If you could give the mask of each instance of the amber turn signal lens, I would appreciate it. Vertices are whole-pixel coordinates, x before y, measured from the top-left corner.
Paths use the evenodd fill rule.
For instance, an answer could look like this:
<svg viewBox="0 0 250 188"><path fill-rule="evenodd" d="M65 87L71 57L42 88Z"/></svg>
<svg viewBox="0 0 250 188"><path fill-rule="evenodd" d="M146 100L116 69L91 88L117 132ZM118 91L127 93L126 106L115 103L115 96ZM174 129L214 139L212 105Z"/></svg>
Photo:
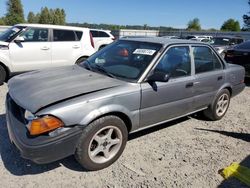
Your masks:
<svg viewBox="0 0 250 188"><path fill-rule="evenodd" d="M63 126L64 125L62 121L59 119L55 117L51 116L44 116L44 117L32 120L32 121L28 127L29 131L31 135L37 135L48 132L52 130L56 129Z"/></svg>

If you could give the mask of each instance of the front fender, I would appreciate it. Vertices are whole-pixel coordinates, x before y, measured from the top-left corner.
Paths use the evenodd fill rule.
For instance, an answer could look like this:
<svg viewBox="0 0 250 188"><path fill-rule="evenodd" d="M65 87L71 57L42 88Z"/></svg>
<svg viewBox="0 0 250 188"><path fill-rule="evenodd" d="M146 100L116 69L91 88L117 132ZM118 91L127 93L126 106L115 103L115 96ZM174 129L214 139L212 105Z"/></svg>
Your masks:
<svg viewBox="0 0 250 188"><path fill-rule="evenodd" d="M131 111L124 107L125 106L110 104L112 105L107 105L100 108L94 110L90 112L81 120L80 125L84 125L83 126L87 125L96 119L102 116L112 113L121 113L129 118L133 126L132 125L132 130L138 128L139 126L139 110Z"/></svg>

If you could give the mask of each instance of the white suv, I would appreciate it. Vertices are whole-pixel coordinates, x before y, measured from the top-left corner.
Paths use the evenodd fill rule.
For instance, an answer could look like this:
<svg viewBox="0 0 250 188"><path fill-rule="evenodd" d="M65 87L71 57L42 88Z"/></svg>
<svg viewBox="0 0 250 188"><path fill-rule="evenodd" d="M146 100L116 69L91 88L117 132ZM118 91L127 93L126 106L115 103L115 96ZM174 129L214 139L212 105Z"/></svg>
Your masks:
<svg viewBox="0 0 250 188"><path fill-rule="evenodd" d="M75 64L80 62L95 52L94 43L92 36L88 28L61 26L37 24L18 24L0 34L0 84L2 84L8 77L14 73L40 69L45 68L62 66Z"/></svg>
<svg viewBox="0 0 250 188"><path fill-rule="evenodd" d="M115 40L115 38L111 33L111 31L107 30L90 29L90 31L92 35L94 41L94 45L96 50L99 50L107 45L111 43Z"/></svg>

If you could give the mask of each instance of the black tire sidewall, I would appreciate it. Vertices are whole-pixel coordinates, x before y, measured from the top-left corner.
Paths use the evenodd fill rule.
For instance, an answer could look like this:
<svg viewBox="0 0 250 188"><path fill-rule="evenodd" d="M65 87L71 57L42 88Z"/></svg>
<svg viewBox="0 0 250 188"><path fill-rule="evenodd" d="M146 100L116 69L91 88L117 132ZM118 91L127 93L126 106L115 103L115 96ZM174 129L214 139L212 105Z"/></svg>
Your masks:
<svg viewBox="0 0 250 188"><path fill-rule="evenodd" d="M0 65L0 84L1 86L4 82L6 78L6 72L4 68Z"/></svg>
<svg viewBox="0 0 250 188"><path fill-rule="evenodd" d="M78 59L75 64L79 64L87 59L89 57L82 57Z"/></svg>
<svg viewBox="0 0 250 188"><path fill-rule="evenodd" d="M107 167L113 163L119 158L123 151L126 145L128 134L127 129L125 124L119 117L113 116L105 116L95 121L90 124L84 129L82 134L77 145L76 150L75 156L78 162L87 170L99 170L104 168ZM122 134L122 144L119 151L118 152L113 158L105 163L100 164L96 163L95 163L89 158L88 151L89 145L93 137L98 131L107 126L113 126L118 127Z"/></svg>

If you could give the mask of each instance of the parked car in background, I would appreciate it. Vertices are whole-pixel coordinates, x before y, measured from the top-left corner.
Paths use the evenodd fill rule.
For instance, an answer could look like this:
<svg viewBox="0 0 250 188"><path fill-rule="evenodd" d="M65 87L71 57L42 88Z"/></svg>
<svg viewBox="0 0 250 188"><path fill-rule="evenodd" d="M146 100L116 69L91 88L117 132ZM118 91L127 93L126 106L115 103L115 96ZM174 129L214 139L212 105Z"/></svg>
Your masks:
<svg viewBox="0 0 250 188"><path fill-rule="evenodd" d="M228 49L225 54L225 59L228 63L237 64L242 66L245 67L246 73L246 77L250 77L250 40L245 42L244 42L232 48L233 49Z"/></svg>
<svg viewBox="0 0 250 188"><path fill-rule="evenodd" d="M170 39L181 39L181 37L177 36L173 36L175 35L171 36L162 36L163 38Z"/></svg>
<svg viewBox="0 0 250 188"><path fill-rule="evenodd" d="M90 31L92 35L94 42L95 49L98 51L99 50L107 45L111 43L115 40L115 38L111 33L111 31L107 30L90 29Z"/></svg>
<svg viewBox="0 0 250 188"><path fill-rule="evenodd" d="M95 52L93 39L88 28L61 26L52 25L32 24L18 24L0 34L0 85L10 76L14 73L61 66L70 65L81 62L82 60L87 58Z"/></svg>
<svg viewBox="0 0 250 188"><path fill-rule="evenodd" d="M213 42L211 39L207 38L191 38L190 40L202 42L210 44Z"/></svg>
<svg viewBox="0 0 250 188"><path fill-rule="evenodd" d="M185 38L189 40L190 39L201 39L199 38L203 39L206 38L211 40L213 37L212 36L204 35L189 35Z"/></svg>
<svg viewBox="0 0 250 188"><path fill-rule="evenodd" d="M128 134L137 131L173 120L202 110L206 116L212 120L219 120L224 116L229 106L230 98L240 93L244 88L244 68L238 65L226 64L210 45L203 43L188 40L166 39L159 37L150 38L124 38L116 41L93 55L79 65L70 66L27 73L15 77L8 81L9 92L6 99L6 112L9 137L20 151L22 156L37 163L48 163L74 154L79 163L87 170L97 170L107 167L117 160L124 150L128 138Z"/></svg>
<svg viewBox="0 0 250 188"><path fill-rule="evenodd" d="M223 58L224 58L226 50L231 47L233 47L233 46L241 43L244 42L244 39L240 37L230 36L217 36L219 37L214 37L213 40L212 46L213 44L213 46Z"/></svg>

